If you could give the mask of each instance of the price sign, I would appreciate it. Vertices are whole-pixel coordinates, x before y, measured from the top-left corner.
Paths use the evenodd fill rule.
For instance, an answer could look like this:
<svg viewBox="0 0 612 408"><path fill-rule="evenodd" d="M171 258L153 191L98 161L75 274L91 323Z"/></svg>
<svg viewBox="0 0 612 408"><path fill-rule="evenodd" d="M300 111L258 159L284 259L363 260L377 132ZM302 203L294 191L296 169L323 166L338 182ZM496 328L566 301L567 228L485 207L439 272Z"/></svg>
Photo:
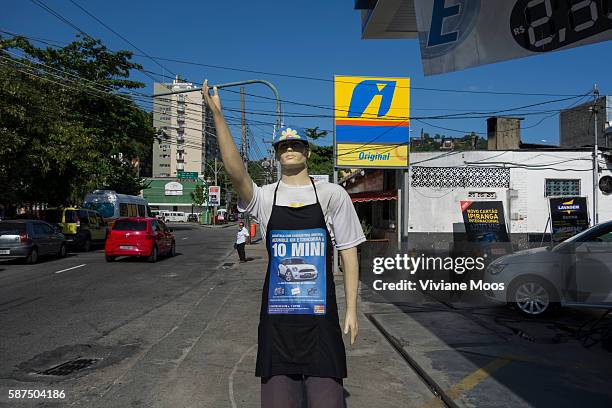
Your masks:
<svg viewBox="0 0 612 408"><path fill-rule="evenodd" d="M570 48L612 39L612 0L486 0L415 0L415 6L424 73L428 75L460 70L466 68L494 62L530 56L552 51Z"/></svg>
<svg viewBox="0 0 612 408"><path fill-rule="evenodd" d="M208 205L211 206L218 206L220 205L220 201L221 193L220 186L209 186L208 193Z"/></svg>
<svg viewBox="0 0 612 408"><path fill-rule="evenodd" d="M510 16L510 25L514 39L524 49L535 52L544 52L553 50L576 43L612 29L612 0L566 0L562 1L544 0L519 0L515 4Z"/></svg>

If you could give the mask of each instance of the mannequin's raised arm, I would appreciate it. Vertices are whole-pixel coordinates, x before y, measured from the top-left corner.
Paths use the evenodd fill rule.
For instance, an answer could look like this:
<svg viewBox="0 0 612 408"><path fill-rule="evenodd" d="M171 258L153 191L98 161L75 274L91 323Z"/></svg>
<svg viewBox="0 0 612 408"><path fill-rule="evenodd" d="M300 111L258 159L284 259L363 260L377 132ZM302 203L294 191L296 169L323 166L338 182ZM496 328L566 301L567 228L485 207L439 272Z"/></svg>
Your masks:
<svg viewBox="0 0 612 408"><path fill-rule="evenodd" d="M232 137L231 133L223 115L220 98L216 87L213 88L213 95L210 95L210 91L207 80L205 80L202 89L204 101L212 113L217 133L217 138L222 160L226 171L230 178L233 186L244 203L250 203L253 196L253 182L245 168L244 164Z"/></svg>

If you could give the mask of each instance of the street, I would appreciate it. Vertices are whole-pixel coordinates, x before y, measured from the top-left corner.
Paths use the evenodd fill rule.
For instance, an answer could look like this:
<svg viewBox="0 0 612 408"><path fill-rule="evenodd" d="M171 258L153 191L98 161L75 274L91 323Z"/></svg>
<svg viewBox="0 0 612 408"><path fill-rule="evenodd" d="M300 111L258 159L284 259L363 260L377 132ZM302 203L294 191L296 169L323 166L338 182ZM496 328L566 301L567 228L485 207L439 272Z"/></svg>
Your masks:
<svg viewBox="0 0 612 408"><path fill-rule="evenodd" d="M45 260L35 266L7 262L0 263L0 320L3 330L0 384L2 406L147 407L259 407L259 380L253 376L261 288L266 262L265 247L261 241L247 247L247 264L239 264L231 245L235 226L207 228L193 224L174 224L178 255L153 264L127 259L107 264L100 249L87 253L73 253L63 260ZM591 318L589 312L571 311L553 320L520 321L514 313L498 306L470 307L416 292L412 298L392 299L370 290L362 268L360 331L357 343L347 347L349 376L344 385L348 407L498 406L610 406L610 355L597 346L589 349L558 329ZM64 398L8 399L9 390L63 391ZM344 306L342 278L336 277L341 318ZM77 359L83 364L72 366L57 366Z"/></svg>

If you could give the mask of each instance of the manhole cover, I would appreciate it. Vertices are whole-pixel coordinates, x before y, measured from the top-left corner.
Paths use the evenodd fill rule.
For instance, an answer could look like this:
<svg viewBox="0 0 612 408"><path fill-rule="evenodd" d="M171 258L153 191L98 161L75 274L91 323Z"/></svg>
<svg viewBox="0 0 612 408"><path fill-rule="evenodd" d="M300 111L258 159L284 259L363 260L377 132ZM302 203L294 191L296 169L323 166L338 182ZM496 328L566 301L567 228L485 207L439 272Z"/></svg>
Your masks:
<svg viewBox="0 0 612 408"><path fill-rule="evenodd" d="M73 373L87 368L91 366L101 359L84 359L81 358L69 361L68 361L38 373L44 375L65 376Z"/></svg>

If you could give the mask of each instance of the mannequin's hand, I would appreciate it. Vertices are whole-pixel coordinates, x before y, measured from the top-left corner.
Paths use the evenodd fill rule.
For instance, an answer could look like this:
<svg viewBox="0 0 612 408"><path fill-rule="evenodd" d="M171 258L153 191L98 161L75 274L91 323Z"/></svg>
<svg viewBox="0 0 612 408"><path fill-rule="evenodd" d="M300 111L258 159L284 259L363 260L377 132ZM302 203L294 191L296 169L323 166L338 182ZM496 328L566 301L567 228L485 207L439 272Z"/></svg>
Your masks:
<svg viewBox="0 0 612 408"><path fill-rule="evenodd" d="M351 337L350 345L354 344L358 333L358 326L357 315L356 310L352 312L347 312L345 317L344 334L348 334L350 329L350 339Z"/></svg>
<svg viewBox="0 0 612 408"><path fill-rule="evenodd" d="M221 108L221 103L217 87L213 87L213 95L210 95L210 89L208 85L208 81L207 78L204 82L202 89L203 98L209 108L216 114L215 110L221 112L222 106Z"/></svg>

